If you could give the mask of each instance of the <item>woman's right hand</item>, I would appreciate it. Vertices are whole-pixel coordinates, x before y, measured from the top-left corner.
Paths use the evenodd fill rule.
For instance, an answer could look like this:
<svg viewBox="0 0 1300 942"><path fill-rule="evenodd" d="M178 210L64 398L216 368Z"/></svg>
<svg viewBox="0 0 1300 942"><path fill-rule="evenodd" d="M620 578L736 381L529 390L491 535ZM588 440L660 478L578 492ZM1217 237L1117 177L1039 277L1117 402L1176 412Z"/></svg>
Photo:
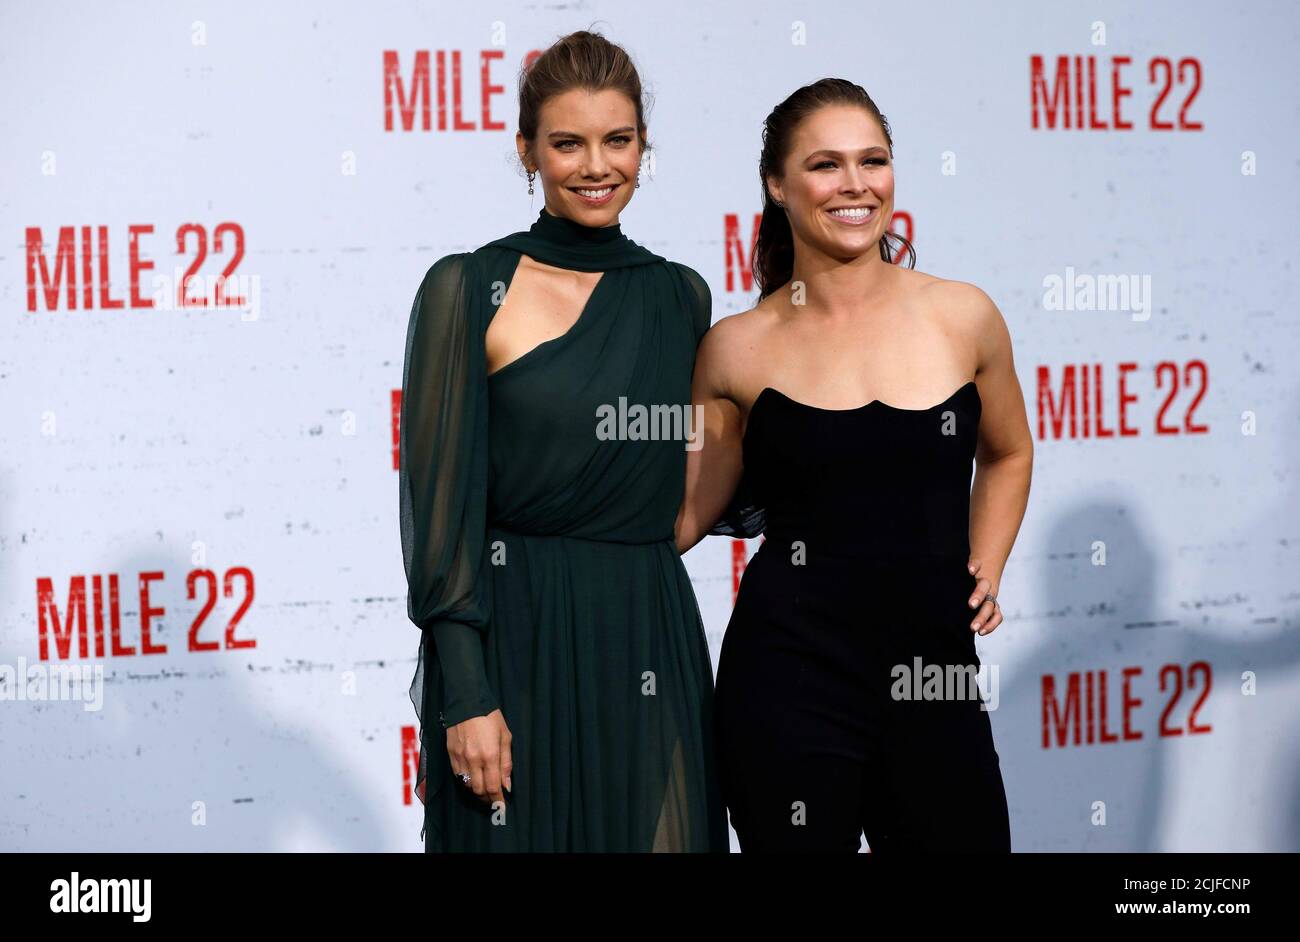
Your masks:
<svg viewBox="0 0 1300 942"><path fill-rule="evenodd" d="M485 716L473 717L447 729L447 749L458 784L472 790L484 803L493 804L506 800L502 790L509 791L512 784L511 735L500 708ZM468 784L464 783L460 773L468 773L470 777Z"/></svg>

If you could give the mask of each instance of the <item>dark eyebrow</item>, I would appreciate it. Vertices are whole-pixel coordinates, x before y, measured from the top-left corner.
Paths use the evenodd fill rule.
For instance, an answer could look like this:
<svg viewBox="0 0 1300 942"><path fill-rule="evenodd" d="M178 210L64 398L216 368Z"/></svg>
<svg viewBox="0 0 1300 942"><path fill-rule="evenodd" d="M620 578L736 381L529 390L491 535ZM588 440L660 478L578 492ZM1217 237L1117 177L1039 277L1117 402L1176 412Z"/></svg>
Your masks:
<svg viewBox="0 0 1300 942"><path fill-rule="evenodd" d="M549 133L547 138L574 138L581 139L582 135L575 132L560 130ZM620 127L607 133L606 137L617 134L634 132L636 129L631 126Z"/></svg>
<svg viewBox="0 0 1300 942"><path fill-rule="evenodd" d="M824 149L811 153L806 159L811 159L820 155L836 157L842 157L842 152L832 150ZM889 153L885 147L878 145L874 145L864 149L861 153L866 154L876 152Z"/></svg>

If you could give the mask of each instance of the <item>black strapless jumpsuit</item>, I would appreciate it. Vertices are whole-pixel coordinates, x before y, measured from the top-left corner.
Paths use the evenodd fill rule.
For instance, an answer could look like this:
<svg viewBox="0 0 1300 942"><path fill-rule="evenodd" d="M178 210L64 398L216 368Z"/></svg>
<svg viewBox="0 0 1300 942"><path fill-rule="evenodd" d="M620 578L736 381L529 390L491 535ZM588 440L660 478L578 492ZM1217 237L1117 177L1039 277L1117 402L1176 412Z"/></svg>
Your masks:
<svg viewBox="0 0 1300 942"><path fill-rule="evenodd" d="M967 570L970 484L982 402L972 380L936 406L919 411L874 401L857 409L825 410L798 402L768 386L752 406L743 443L745 475L757 503L766 509L765 539L745 570L719 656L714 716L722 790L743 851L858 851L863 832L872 851L1010 851L1008 807L989 718L978 689L958 683L979 669L969 602L977 581ZM948 683L932 680L938 670Z"/></svg>

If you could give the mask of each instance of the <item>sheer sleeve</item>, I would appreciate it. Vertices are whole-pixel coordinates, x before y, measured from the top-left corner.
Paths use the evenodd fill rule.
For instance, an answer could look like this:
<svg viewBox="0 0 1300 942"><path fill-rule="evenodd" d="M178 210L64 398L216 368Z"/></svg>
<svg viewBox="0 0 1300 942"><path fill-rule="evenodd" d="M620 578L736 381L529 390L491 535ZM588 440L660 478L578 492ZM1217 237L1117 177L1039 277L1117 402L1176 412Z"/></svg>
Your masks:
<svg viewBox="0 0 1300 942"><path fill-rule="evenodd" d="M694 270L680 263L673 262L689 287L691 302L691 316L697 344L710 327L712 320L712 304L711 291L706 281Z"/></svg>
<svg viewBox="0 0 1300 942"><path fill-rule="evenodd" d="M408 594L408 616L422 632L421 657L412 691L423 727L429 725L422 702L426 651L440 666L443 697L429 697L443 727L492 712L499 705L487 682L482 644L490 616L490 597L486 571L487 389L483 334L468 296L466 272L472 260L464 253L440 258L426 273L412 304L407 334L399 427L400 530Z"/></svg>

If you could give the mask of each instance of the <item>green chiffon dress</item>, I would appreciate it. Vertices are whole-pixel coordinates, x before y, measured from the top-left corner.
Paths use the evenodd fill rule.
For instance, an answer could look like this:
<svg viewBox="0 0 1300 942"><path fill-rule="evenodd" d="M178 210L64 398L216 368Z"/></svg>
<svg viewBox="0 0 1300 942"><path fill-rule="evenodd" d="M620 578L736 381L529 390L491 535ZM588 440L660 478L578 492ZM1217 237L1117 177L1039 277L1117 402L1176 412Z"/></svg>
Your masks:
<svg viewBox="0 0 1300 942"><path fill-rule="evenodd" d="M635 406L689 408L695 350L711 319L709 288L695 271L647 251L614 227L592 228L542 211L530 229L433 263L417 291L408 324L400 428L400 518L410 617L422 634L411 696L419 721L420 759L416 790L424 806L424 850L477 852L654 851L727 852L727 816L718 790L712 735L713 667L692 586L675 546L674 525L683 494L686 442L665 423L637 424ZM573 327L487 376L484 337L492 315L505 297L522 253L546 265L602 274ZM500 708L512 735L513 785L499 814L453 777L444 728ZM628 419L619 438L601 434L601 421L615 413Z"/></svg>

